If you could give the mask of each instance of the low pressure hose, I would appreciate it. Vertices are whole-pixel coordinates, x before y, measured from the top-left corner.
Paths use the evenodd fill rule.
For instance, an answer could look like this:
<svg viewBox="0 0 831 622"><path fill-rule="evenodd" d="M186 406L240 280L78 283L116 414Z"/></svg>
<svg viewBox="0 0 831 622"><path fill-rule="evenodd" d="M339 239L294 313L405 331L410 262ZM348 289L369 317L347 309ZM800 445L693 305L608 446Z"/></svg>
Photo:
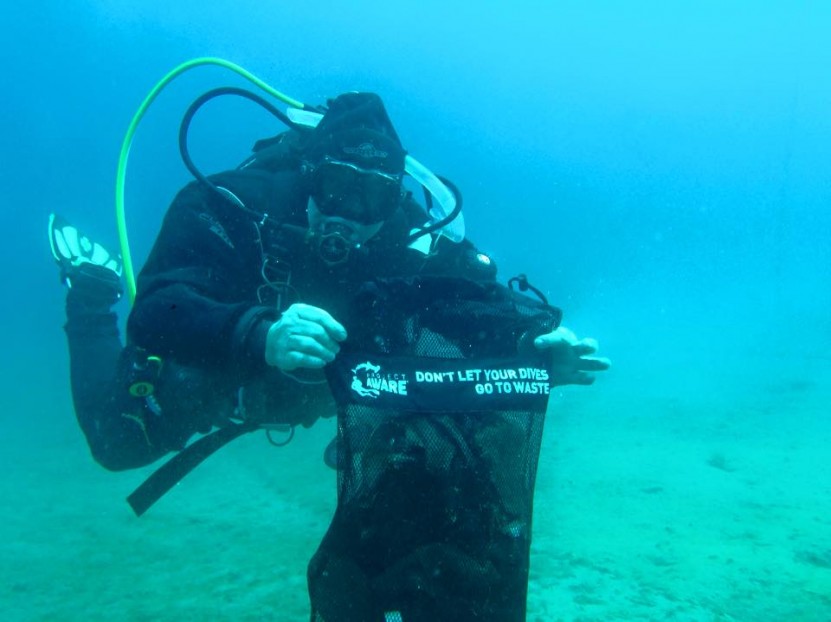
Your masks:
<svg viewBox="0 0 831 622"><path fill-rule="evenodd" d="M132 305L136 295L135 274L130 251L127 231L124 201L126 170L131 145L139 124L149 107L164 88L174 79L186 71L202 65L218 65L234 72L253 83L265 92L291 107L302 109L308 108L301 102L286 96L238 65L222 59L213 57L202 57L185 62L173 69L156 84L141 104L133 117L123 140L117 166L116 183L116 218L123 265L124 276L129 300Z"/></svg>

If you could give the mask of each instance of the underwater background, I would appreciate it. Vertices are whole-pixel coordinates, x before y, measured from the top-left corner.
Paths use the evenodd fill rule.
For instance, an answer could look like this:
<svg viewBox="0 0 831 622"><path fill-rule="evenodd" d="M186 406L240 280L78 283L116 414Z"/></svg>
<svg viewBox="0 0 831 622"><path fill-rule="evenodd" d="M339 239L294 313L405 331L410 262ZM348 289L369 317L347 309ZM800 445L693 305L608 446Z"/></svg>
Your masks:
<svg viewBox="0 0 831 622"><path fill-rule="evenodd" d="M522 271L564 311L564 325L597 339L614 366L591 387L559 388L550 403L537 483L528 621L683 620L831 620L831 46L831 5L823 2L600 2L232 2L45 1L8 3L0 45L4 57L1 154L4 358L0 386L0 604L3 620L305 620L309 613L304 573L335 506L335 476L320 459L335 422L323 420L282 449L272 448L259 433L236 441L203 464L139 520L123 500L153 469L111 474L93 462L72 414L63 326L63 293L45 236L48 212L57 211L98 240L115 247L114 190L117 157L126 128L146 93L172 68L191 57L218 56L238 63L286 94L312 104L350 89L379 92L409 153L462 188L469 237L498 261L503 280ZM211 87L248 84L224 69L203 66L173 81L150 108L133 143L127 175L127 218L135 262L143 263L169 202L189 177L177 154L178 121L191 101ZM237 165L255 140L283 129L269 115L245 100L223 98L203 108L191 128L191 154L204 172Z"/></svg>

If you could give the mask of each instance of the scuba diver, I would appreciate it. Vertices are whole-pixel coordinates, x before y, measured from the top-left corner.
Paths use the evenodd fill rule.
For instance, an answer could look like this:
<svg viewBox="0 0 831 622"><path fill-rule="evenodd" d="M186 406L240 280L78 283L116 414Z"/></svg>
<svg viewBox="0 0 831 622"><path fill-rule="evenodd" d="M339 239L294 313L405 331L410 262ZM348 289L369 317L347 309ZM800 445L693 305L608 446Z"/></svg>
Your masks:
<svg viewBox="0 0 831 622"><path fill-rule="evenodd" d="M452 184L431 174L406 153L379 97L371 93L346 93L333 99L307 123L255 144L252 155L235 169L205 177L193 165L184 148L182 158L197 179L178 192L138 279L123 346L113 306L123 295L122 275L128 263L56 214L49 217L49 240L67 292L66 308L72 396L76 415L95 460L109 470L131 469L151 463L169 452L179 452L128 499L138 516L208 454L240 434L258 429L283 432L288 443L297 425L309 427L320 417L339 415L338 438L326 451L327 464L339 471L338 510L308 572L313 621L524 620L528 576L533 488L549 386L593 383L595 373L610 368L609 360L596 356L597 341L579 338L559 324L559 309L513 300L491 313L494 304L515 294L496 282L495 263L464 237L460 195ZM508 379L525 372L540 382L522 384L545 396L536 417L524 417L513 396L502 396L503 412L439 413L449 401L440 395L430 417L418 420L418 404L396 414L346 406L336 395L332 370L355 354L349 344L393 349L410 339L410 354L464 364L467 354L519 349L516 314L537 322L526 345L545 361L544 368L490 369L495 377ZM345 387L367 400L408 396L403 374L383 375L379 364L360 357L347 365ZM456 341L482 318L491 323L474 330L476 346L435 346L437 333ZM427 189L423 206L404 183L408 174ZM353 301L366 299L366 283L375 283L375 294L356 320ZM388 340L370 330L378 327L396 334ZM436 371L432 378L451 377L454 371ZM411 338L426 334L426 349ZM522 278L519 289L536 291Z"/></svg>
<svg viewBox="0 0 831 622"><path fill-rule="evenodd" d="M291 131L258 143L252 155L237 169L211 176L210 186L195 181L182 189L170 207L152 251L139 276L136 299L127 323L127 347L122 346L113 307L123 294L120 258L55 214L49 220L50 244L63 281L68 287L66 305L71 384L76 415L96 462L113 471L148 465L168 452L181 450L192 436L235 418L309 427L317 418L333 414L321 369L335 358L348 333L337 319L359 284L371 278L404 275L449 275L484 281L496 280L496 265L468 241L424 231L425 210L403 186L406 154L379 96L369 93L347 93L332 100L320 123L303 136ZM537 339L536 347L551 350L555 367L553 384L591 384L594 372L609 368L608 360L593 356L598 346L593 339L579 339L562 327Z"/></svg>

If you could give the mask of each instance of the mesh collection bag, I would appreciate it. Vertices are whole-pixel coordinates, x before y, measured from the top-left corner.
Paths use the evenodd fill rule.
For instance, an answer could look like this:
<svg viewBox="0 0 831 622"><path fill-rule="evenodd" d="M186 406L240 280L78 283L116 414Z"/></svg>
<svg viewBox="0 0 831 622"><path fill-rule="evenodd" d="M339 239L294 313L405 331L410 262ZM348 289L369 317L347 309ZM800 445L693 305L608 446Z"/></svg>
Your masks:
<svg viewBox="0 0 831 622"><path fill-rule="evenodd" d="M497 285L445 278L418 278L371 282L358 293L347 322L348 344L328 370L330 386L338 404L338 505L330 527L309 565L308 576L313 622L523 621L525 617L534 483L549 389L550 368L546 358L533 348L533 338L557 327L560 311Z"/></svg>

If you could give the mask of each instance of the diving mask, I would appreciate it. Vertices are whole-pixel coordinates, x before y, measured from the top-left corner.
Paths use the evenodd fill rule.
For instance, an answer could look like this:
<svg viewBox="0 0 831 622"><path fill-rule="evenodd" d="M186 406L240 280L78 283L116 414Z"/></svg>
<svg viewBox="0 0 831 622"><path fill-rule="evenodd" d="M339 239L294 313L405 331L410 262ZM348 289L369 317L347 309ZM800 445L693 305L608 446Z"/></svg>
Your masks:
<svg viewBox="0 0 831 622"><path fill-rule="evenodd" d="M402 174L396 175L373 169L364 169L352 163L325 158L314 168L312 182L312 194L321 213L328 216L334 216L364 224L378 223L389 218L398 206L402 196Z"/></svg>

